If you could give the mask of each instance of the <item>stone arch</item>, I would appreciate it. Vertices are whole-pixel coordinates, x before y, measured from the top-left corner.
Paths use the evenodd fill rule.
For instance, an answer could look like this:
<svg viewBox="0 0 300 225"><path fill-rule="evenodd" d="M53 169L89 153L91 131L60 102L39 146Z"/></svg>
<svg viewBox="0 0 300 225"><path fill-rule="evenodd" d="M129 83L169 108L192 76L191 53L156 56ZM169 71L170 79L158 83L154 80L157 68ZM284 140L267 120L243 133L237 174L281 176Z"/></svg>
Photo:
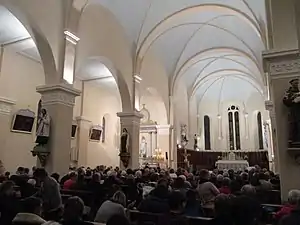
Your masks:
<svg viewBox="0 0 300 225"><path fill-rule="evenodd" d="M94 60L104 65L111 73L117 85L119 92L122 104L122 108L124 112L130 111L132 106L131 104L131 100L129 90L127 85L123 78L123 77L120 71L114 67L113 63L108 59L104 57L100 56L94 56L86 59L81 62L76 64L75 75L76 76L89 60Z"/></svg>
<svg viewBox="0 0 300 225"><path fill-rule="evenodd" d="M133 88L133 73L132 54L128 40L123 29L111 12L100 4L90 4L85 5L80 12L80 18L77 24L77 33L81 40L78 44L76 51L76 65L81 64L86 58L96 57L100 59L101 61L112 73L118 86L122 102L122 106L123 112L127 112L132 111L134 107L132 103L133 93L132 86ZM97 20L102 24L97 24L97 27L91 25L93 20Z"/></svg>
<svg viewBox="0 0 300 225"><path fill-rule="evenodd" d="M1 5L11 12L22 24L26 29L34 41L38 50L39 54L40 55L43 67L45 76L45 83L47 84L51 84L58 83L59 81L56 66L55 61L52 50L48 41L46 37L39 27L30 16L30 15L19 8L18 6L14 5L9 1L4 0L0 0L0 5Z"/></svg>

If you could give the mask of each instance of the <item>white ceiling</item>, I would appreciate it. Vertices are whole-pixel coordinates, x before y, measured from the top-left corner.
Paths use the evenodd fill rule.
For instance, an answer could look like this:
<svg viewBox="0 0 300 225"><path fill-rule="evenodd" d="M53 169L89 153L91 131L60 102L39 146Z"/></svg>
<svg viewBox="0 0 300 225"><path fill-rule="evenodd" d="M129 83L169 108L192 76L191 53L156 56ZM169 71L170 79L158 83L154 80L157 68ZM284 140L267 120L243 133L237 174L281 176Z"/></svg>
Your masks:
<svg viewBox="0 0 300 225"><path fill-rule="evenodd" d="M3 47L11 49L17 52L38 62L40 62L40 57L37 49L35 44L33 40L28 32L18 19L12 14L4 7L0 5L0 43Z"/></svg>
<svg viewBox="0 0 300 225"><path fill-rule="evenodd" d="M261 52L265 49L265 40L266 20L264 0L137 0L126 1L122 0L75 0L75 6L79 9L94 3L101 4L113 13L125 30L139 57L143 59L149 51L154 52L166 68L167 74L173 82L184 82L191 93L200 100L204 97L214 96L216 92L222 95L231 97L237 95L225 94L237 90L236 86L249 93L263 93L266 84L262 68ZM40 62L39 55L34 43L29 34L20 22L7 10L0 6L0 44L8 48L12 48L17 52ZM96 60L90 60L85 63L84 69L75 74L82 80L93 79L104 80L111 79L112 75L106 67ZM242 95L245 99L247 94Z"/></svg>
<svg viewBox="0 0 300 225"><path fill-rule="evenodd" d="M246 101L251 93L263 94L266 83L262 69L261 52L265 49L266 25L265 4L264 0L142 0L132 0L128 1L120 0L75 0L75 6L80 10L84 7L89 7L89 4L101 4L113 13L125 30L133 46L137 46L135 51L142 60L149 51L154 52L163 64L173 83L182 82L186 83L188 91L201 100L203 96L209 98L215 95L229 98L236 97L239 90L249 93L248 94L238 95Z"/></svg>

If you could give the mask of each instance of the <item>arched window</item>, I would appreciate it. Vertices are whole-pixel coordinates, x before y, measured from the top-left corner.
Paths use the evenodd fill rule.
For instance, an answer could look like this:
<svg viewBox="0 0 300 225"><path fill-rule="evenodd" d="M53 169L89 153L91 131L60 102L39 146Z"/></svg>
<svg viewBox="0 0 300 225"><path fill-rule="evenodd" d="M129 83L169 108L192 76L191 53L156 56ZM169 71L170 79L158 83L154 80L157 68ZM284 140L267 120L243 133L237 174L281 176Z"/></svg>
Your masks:
<svg viewBox="0 0 300 225"><path fill-rule="evenodd" d="M210 120L209 116L205 115L204 118L204 132L205 146L205 150L211 150L210 135Z"/></svg>
<svg viewBox="0 0 300 225"><path fill-rule="evenodd" d="M102 143L106 142L105 141L106 131L106 121L104 116L102 119Z"/></svg>
<svg viewBox="0 0 300 225"><path fill-rule="evenodd" d="M233 105L229 107L228 108L228 118L229 136L229 146L230 150L240 150L241 148L240 133L239 114L239 107Z"/></svg>
<svg viewBox="0 0 300 225"><path fill-rule="evenodd" d="M264 148L263 143L263 138L262 123L262 119L261 112L258 112L257 117L257 123L258 133L259 149L263 149Z"/></svg>

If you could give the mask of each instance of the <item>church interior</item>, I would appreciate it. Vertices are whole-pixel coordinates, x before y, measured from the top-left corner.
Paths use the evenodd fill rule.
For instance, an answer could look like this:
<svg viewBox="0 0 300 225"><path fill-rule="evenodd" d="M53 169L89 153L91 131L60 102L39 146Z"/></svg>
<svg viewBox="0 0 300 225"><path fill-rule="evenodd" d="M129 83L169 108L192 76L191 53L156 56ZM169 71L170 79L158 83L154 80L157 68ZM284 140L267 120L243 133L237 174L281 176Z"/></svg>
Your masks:
<svg viewBox="0 0 300 225"><path fill-rule="evenodd" d="M153 167L194 170L201 169L227 169L244 170L258 165L280 175L281 199L287 199L289 190L300 188L299 174L300 170L300 142L300 120L297 115L297 101L292 100L290 104L283 103L284 98L292 99L293 82L300 77L299 45L300 41L300 2L293 0L278 1L263 0L50 0L0 0L0 157L2 170L14 173L19 166L31 168L33 166L44 167L50 172L67 173L71 167L86 167L95 168L100 165L125 168ZM295 93L299 93L296 80Z"/></svg>

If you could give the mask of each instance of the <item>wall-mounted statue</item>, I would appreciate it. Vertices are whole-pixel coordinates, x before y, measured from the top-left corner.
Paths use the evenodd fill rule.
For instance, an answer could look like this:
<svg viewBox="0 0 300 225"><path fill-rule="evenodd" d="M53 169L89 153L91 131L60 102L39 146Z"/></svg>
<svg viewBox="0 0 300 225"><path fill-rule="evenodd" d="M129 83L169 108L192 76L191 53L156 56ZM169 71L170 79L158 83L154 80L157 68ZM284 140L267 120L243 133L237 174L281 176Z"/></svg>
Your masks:
<svg viewBox="0 0 300 225"><path fill-rule="evenodd" d="M49 115L46 109L42 108L40 111L40 114L38 115L37 124L36 138L36 142L38 145L38 146L42 145L42 146L47 144L49 139L50 133L50 124L51 120Z"/></svg>
<svg viewBox="0 0 300 225"><path fill-rule="evenodd" d="M120 153L128 153L129 151L129 134L126 128L123 128L121 136L121 144Z"/></svg>
<svg viewBox="0 0 300 225"><path fill-rule="evenodd" d="M194 137L194 150L198 149L198 145L199 135L195 134Z"/></svg>
<svg viewBox="0 0 300 225"><path fill-rule="evenodd" d="M147 142L145 137L143 135L141 139L140 150L140 157L146 158L147 156Z"/></svg>
<svg viewBox="0 0 300 225"><path fill-rule="evenodd" d="M283 103L289 108L289 115L288 119L289 125L289 147L300 147L300 94L298 84L299 86L299 79L293 79L289 82L291 85L289 88L285 93L285 95L283 99Z"/></svg>
<svg viewBox="0 0 300 225"><path fill-rule="evenodd" d="M181 126L181 143L183 144L188 142L187 135L187 125L183 124Z"/></svg>

